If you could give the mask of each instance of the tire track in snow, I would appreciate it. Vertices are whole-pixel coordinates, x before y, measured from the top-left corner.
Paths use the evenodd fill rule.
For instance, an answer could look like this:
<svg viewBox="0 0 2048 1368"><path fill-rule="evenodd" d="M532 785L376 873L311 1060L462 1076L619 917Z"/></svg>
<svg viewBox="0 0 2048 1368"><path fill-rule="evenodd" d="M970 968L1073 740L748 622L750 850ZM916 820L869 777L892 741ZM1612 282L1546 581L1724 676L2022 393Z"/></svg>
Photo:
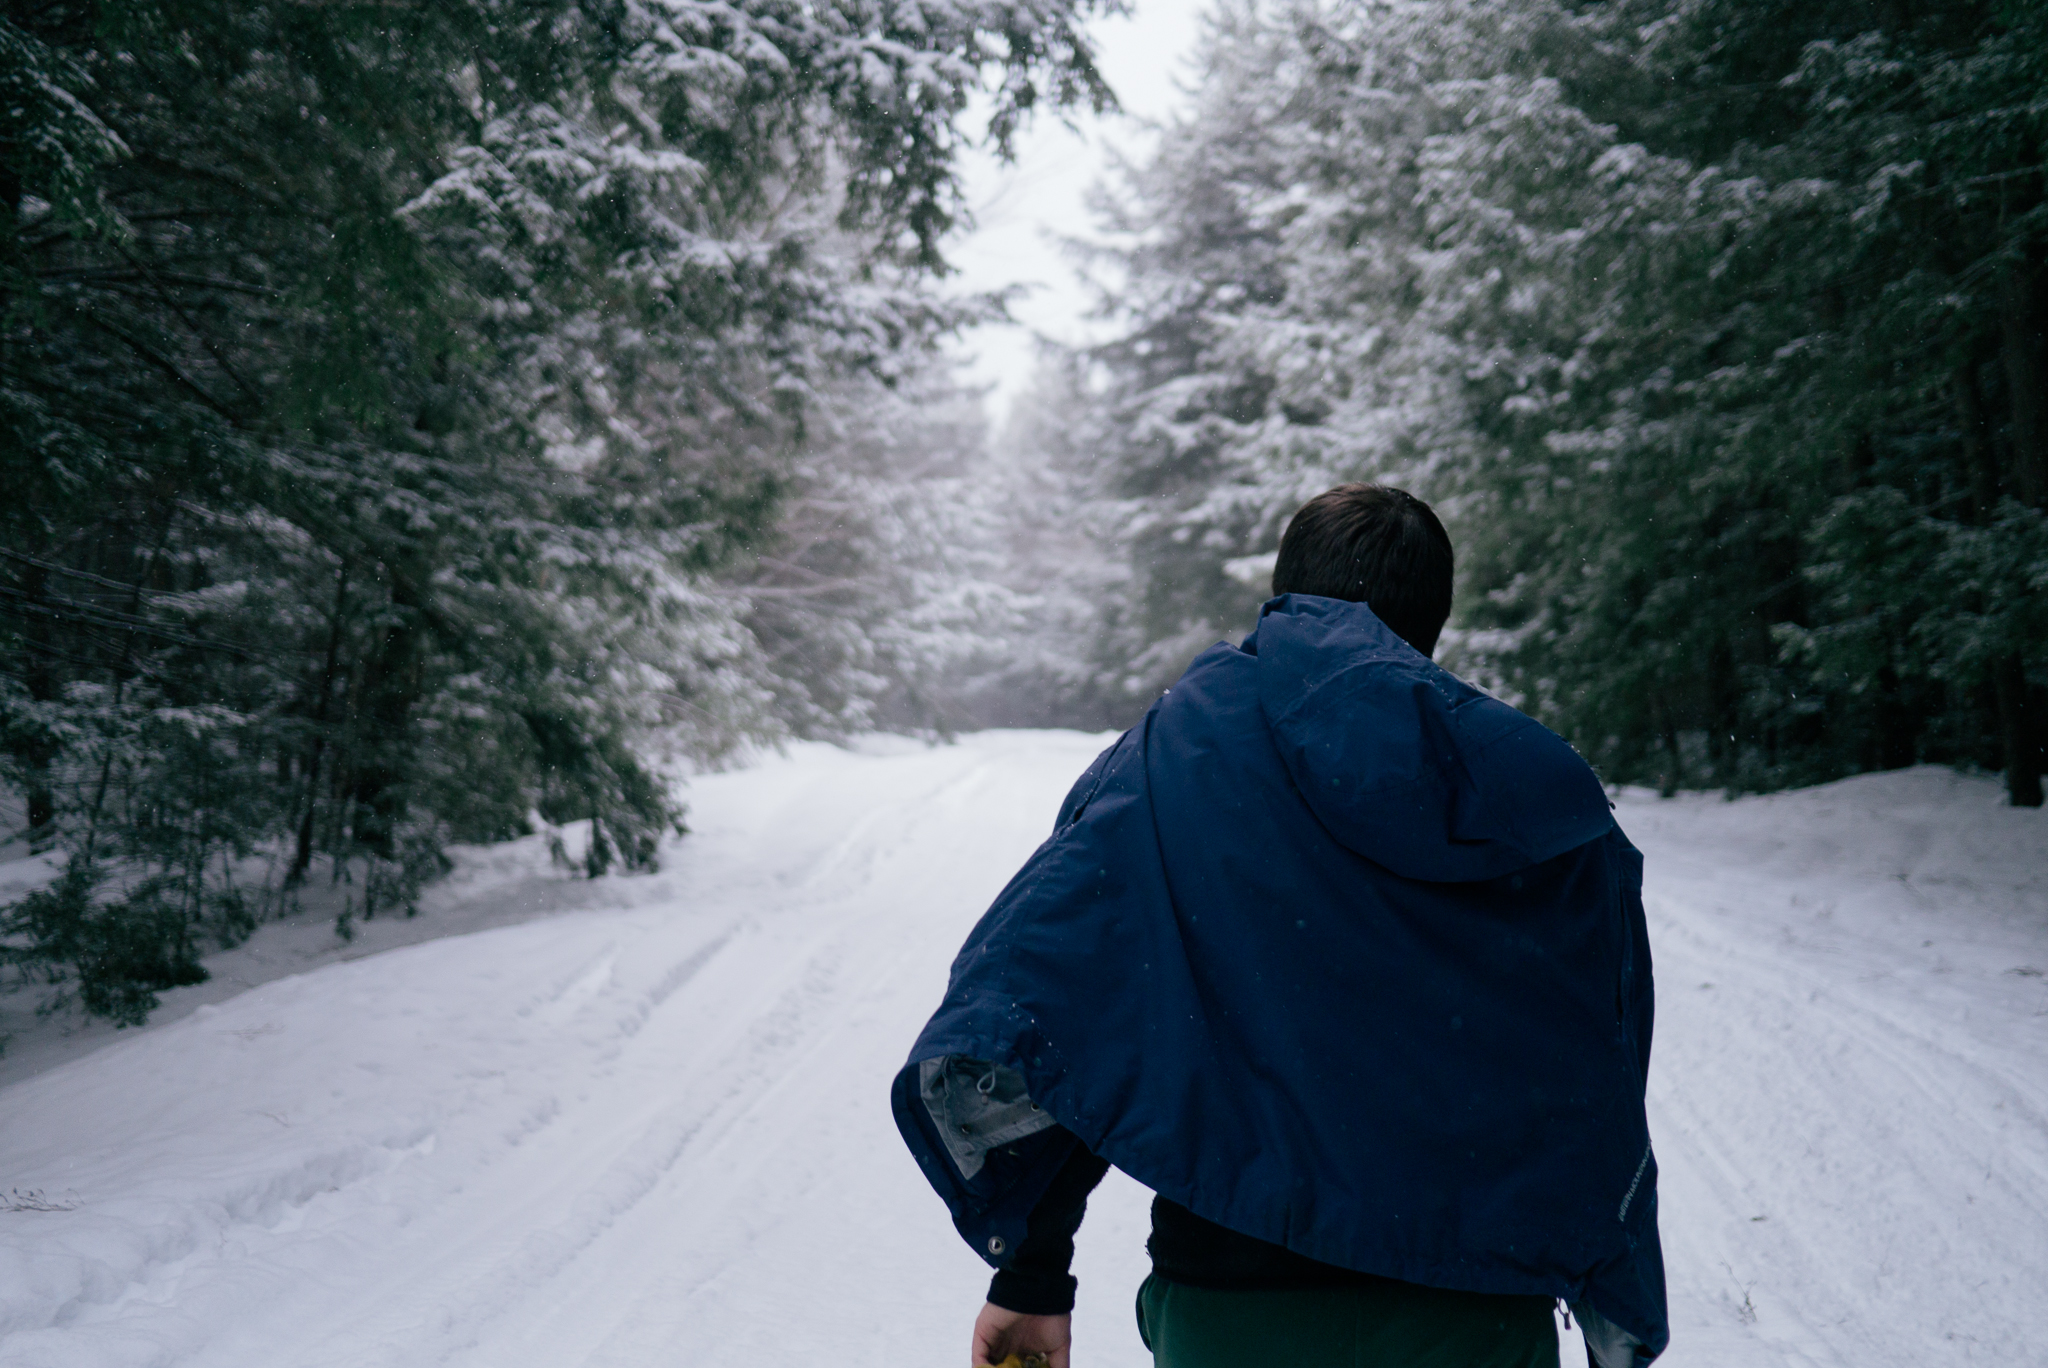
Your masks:
<svg viewBox="0 0 2048 1368"><path fill-rule="evenodd" d="M2048 1225L2048 1104L2037 1059L1990 1049L1924 1011L1898 984L1872 974L1863 946L1804 944L1788 930L1760 944L1753 912L1787 892L1762 878L1707 885L1680 877L1660 883L1653 853L1649 897L1659 990L1658 1054L1651 1071L1652 1125L1663 1167L1661 1212L1674 1315L1673 1368L1763 1365L1869 1368L1926 1364L1931 1342L1952 1363L2006 1363L2038 1314L2048 1263L2038 1232Z"/></svg>
<svg viewBox="0 0 2048 1368"><path fill-rule="evenodd" d="M516 1192L526 1183L557 1188L511 1225L507 1239L493 1238L487 1226L475 1252L444 1271L399 1268L370 1299L391 1308L378 1319L403 1330L332 1322L324 1336L349 1344L332 1358L311 1356L305 1362L341 1365L370 1361L407 1365L444 1361L477 1345L498 1322L526 1302L547 1298L550 1287L653 1193L676 1167L733 1123L729 1112L753 1100L754 1069L734 1077L731 1061L759 1057L763 1046L759 1024L734 1011L704 1045L695 1066L664 1078L661 1090L634 1090L640 1105L614 1111L615 1095L573 1100L550 1114L547 1136L536 1135L518 1154L505 1155L488 1178L493 1192ZM732 961L762 951L757 925L732 927L664 970L603 1023L592 1039L607 1074L592 1081L620 1088L623 1074L639 1074L624 1055L695 978L716 967L758 990L763 978L760 965ZM597 1003L584 1002L585 1024L596 1024ZM690 1027L706 1026L701 1011ZM785 991L768 1014L788 1001Z"/></svg>
<svg viewBox="0 0 2048 1368"><path fill-rule="evenodd" d="M516 1246L453 1279L434 1281L415 1309L390 1319L431 1324L431 1333L378 1344L380 1362L441 1362L481 1346L478 1362L500 1362L510 1347L493 1330L518 1308L559 1300L559 1286L580 1268L598 1285L618 1283L622 1264L604 1248L679 1171L704 1166L735 1132L782 1105L831 1031L841 966L860 949L877 945L873 926L844 926L845 919L873 910L875 875L906 849L947 837L943 812L993 776L986 759L956 755L937 780L896 803L868 807L858 821L866 840L834 840L794 881L772 865L760 871L759 883L777 885L764 907L749 908L718 938L646 989L630 994L627 1009L592 1039L606 1038L606 1066L624 1078L674 1047L689 1058L684 1070L661 1077L662 1092L678 1099L624 1127L614 1123L601 1143L606 1154L577 1176L549 1203L560 1215L530 1224ZM567 1137L521 1158L522 1167L560 1173L574 1166ZM699 1184L687 1179L682 1184L699 1203L729 1211L730 1184ZM577 1130L579 1117L574 1103L550 1124L556 1132ZM593 966L568 975L568 994L596 974ZM718 981L685 988L710 968ZM598 1021L586 998L581 1024ZM883 935L878 946L896 955L895 942ZM794 884L801 896L779 897Z"/></svg>
<svg viewBox="0 0 2048 1368"><path fill-rule="evenodd" d="M779 1322L768 1316L734 1340L730 1299L750 1295L732 1271L784 1265L799 1280L814 1280L816 1258L775 1253L802 1224L792 1219L811 1201L834 1201L849 1182L834 1160L866 1166L876 1157L908 1182L921 1182L895 1145L882 1091L926 997L936 993L954 944L1017 859L1044 833L1044 811L1012 840L1012 857L978 875L983 888L944 911L937 939L926 933L932 914L916 888L920 872L928 882L949 883L940 852L961 844L950 823L933 817L940 804L956 805L1002 778L997 768L980 763L927 795L909 813L873 813L861 824L873 847L863 854L840 842L831 861L845 879L826 879L814 864L808 878L853 925L829 925L781 948L790 965L778 993L755 1014L729 1084L732 1107L691 1139L687 1161L673 1165L658 1191L607 1235L563 1286L561 1304L582 1308L601 1294L613 1303L608 1317L534 1313L460 1360L482 1364L556 1361L572 1355L587 1363L643 1362L649 1352L697 1364L760 1362L770 1346L746 1347L750 1335L770 1333ZM947 1234L927 1250L965 1274L970 1287L950 1309L978 1306L979 1264L955 1249L943 1218L927 1201L915 1208ZM864 1342L889 1349L877 1362L923 1362L922 1353L906 1354L900 1330ZM610 1270L624 1267L648 1270L642 1282L625 1297ZM907 999L900 979L917 966L933 980ZM859 1148L819 1156L815 1150L851 1133L860 1136ZM695 1238L684 1249L669 1232L685 1223ZM694 1328L707 1322L726 1327L713 1336ZM850 1362L860 1360L855 1350L834 1348ZM880 870L903 874L877 884Z"/></svg>

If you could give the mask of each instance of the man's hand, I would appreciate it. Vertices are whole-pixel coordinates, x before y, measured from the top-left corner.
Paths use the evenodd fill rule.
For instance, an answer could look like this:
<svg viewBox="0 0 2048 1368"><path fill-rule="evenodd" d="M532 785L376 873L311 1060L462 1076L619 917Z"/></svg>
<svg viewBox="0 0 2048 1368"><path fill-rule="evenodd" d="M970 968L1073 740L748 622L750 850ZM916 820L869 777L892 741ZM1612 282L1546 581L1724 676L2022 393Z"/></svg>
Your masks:
<svg viewBox="0 0 2048 1368"><path fill-rule="evenodd" d="M977 1365L999 1364L1012 1355L1027 1359L1035 1354L1044 1354L1049 1368L1070 1368L1071 1316L1067 1314L1053 1315L1030 1315L1009 1310L990 1303L984 1306L974 1326L972 1362Z"/></svg>

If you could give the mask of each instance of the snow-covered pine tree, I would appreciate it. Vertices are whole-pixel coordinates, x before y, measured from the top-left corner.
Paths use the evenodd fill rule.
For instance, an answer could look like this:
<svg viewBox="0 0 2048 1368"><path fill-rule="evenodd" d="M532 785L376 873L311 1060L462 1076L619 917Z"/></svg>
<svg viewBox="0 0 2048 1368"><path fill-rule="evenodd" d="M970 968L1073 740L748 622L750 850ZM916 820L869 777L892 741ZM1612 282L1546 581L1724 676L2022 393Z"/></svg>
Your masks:
<svg viewBox="0 0 2048 1368"><path fill-rule="evenodd" d="M1343 10L1245 4L1226 6L1209 20L1192 110L1163 134L1157 155L1109 193L1101 251L1110 258L1105 312L1120 323L1119 336L1087 356L1090 511L1104 549L1129 568L1116 593L1102 596L1094 681L1097 694L1140 709L1203 647L1247 627L1287 517L1309 496L1342 480L1380 478L1422 486L1463 440L1458 344L1431 325L1442 304L1427 288L1439 266L1425 249L1429 230L1421 197L1425 149L1451 118L1427 92L1431 71L1444 65L1421 7L1396 5ZM1346 36L1345 14L1372 34L1370 42Z"/></svg>
<svg viewBox="0 0 2048 1368"><path fill-rule="evenodd" d="M1015 612L1001 652L959 682L959 695L977 725L1103 729L1126 726L1140 710L1120 677L1104 669L1104 633L1130 595L1131 567L1116 545L1124 520L1123 502L1104 490L1105 419L1085 355L1049 343L1042 344L1032 384L1014 400L1007 420L991 445L982 478L990 497L990 516L985 523L997 581L1010 592Z"/></svg>
<svg viewBox="0 0 2048 1368"><path fill-rule="evenodd" d="M917 346L946 320L920 287L955 211L952 161L969 92L990 77L998 139L1032 106L1103 98L1072 3L965 0L919 4L549 0L508 13L496 6L62 1L0 18L7 98L0 119L0 709L9 779L26 794L31 839L67 852L72 873L46 897L9 913L6 955L31 970L77 976L91 1009L133 1021L159 986L191 976L196 951L251 924L225 861L268 848L288 886L321 858L359 868L359 912L404 904L444 839L506 835L537 805L549 818L592 817L614 859L644 862L674 810L637 740L656 727L702 759L776 725L771 679L737 600L712 582L776 527L803 418L820 394Z"/></svg>
<svg viewBox="0 0 2048 1368"><path fill-rule="evenodd" d="M959 384L938 357L928 356L886 381L870 373L849 377L819 396L775 526L731 578L748 627L764 651L775 715L798 735L835 738L876 727L942 736L974 718L961 689L978 671L1003 654L1020 618L1020 596L997 580L998 553L992 537L999 492L987 480L987 442L979 394Z"/></svg>
<svg viewBox="0 0 2048 1368"><path fill-rule="evenodd" d="M1564 10L1545 22L1541 85L1474 115L1472 128L1495 147L1461 159L1457 187L1475 207L1446 217L1506 226L1495 260L1505 280L1541 280L1560 306L1545 337L1481 319L1481 336L1523 338L1480 410L1497 453L1469 473L1492 512L1476 524L1480 619L1515 633L1494 663L1617 776L1699 785L1772 786L1932 758L2005 769L2014 802L2038 802L2043 736L2037 585L2044 570L2040 484L2030 481L2029 392L2048 381L2033 263L2042 248L2040 111L2021 94L2041 57L2040 16L2028 7L1958 6L1875 12L1864 6L1615 5ZM1579 125L1577 161L1526 156L1530 110ZM1498 168L1541 167L1548 183L1518 188ZM1508 247L1543 243L1540 261Z"/></svg>
<svg viewBox="0 0 2048 1368"><path fill-rule="evenodd" d="M2048 251L2038 80L2045 42L2036 5L1911 7L1434 0L1275 1L1229 7L1216 19L1194 108L1135 177L1109 231L1124 234L1123 337L1102 351L1098 498L1118 528L1104 545L1129 561L1132 589L1099 627L1101 677L1148 697L1198 648L1237 625L1258 588L1239 588L1300 498L1342 478L1387 478L1414 486L1447 512L1464 554L1450 656L1562 728L1615 780L1763 788L1928 759L2002 767L2016 803L2038 802L2044 739L2043 534Z"/></svg>

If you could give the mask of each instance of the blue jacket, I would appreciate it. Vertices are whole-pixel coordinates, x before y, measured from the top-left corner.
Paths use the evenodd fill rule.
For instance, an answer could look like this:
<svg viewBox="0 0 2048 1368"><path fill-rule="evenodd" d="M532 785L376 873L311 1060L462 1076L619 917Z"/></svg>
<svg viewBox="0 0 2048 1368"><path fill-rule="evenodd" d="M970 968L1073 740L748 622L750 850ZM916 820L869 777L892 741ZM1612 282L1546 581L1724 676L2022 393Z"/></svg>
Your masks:
<svg viewBox="0 0 2048 1368"><path fill-rule="evenodd" d="M1076 1138L1147 1187L1224 1226L1345 1268L1449 1289L1556 1296L1594 1309L1656 1353L1668 1340L1652 1159L1643 1102L1652 1020L1650 957L1640 897L1641 857L1618 830L1598 778L1559 736L1451 676L1396 637L1364 605L1307 596L1273 599L1243 646L1215 645L1073 787L1047 840L995 901L955 960L947 993L893 1089L898 1126L968 1242L999 1268ZM1006 1115L1037 1106L1066 1129L1010 1124L1004 1142L966 1162L930 1092L939 1059L985 1060L1023 1088Z"/></svg>

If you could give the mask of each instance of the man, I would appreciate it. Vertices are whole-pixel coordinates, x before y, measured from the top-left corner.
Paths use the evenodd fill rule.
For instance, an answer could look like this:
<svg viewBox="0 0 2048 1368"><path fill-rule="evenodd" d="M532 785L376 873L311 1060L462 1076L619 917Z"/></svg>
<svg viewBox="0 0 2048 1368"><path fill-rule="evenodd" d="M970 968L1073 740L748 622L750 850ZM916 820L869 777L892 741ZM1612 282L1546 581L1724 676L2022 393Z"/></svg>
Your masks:
<svg viewBox="0 0 2048 1368"><path fill-rule="evenodd" d="M973 1337L976 1363L1040 1354L1067 1368L1074 1283L1067 1270L1087 1194L1112 1163L1157 1193L1139 1326L1160 1368L1550 1368L1558 1363L1553 1301L1578 1314L1597 1368L1647 1363L1668 1341L1652 1159L1642 1101L1653 1008L1639 856L1615 825L1600 782L1563 740L1429 661L1451 604L1452 546L1430 508L1399 489L1346 484L1309 501L1288 525L1257 629L1239 646L1215 645L1073 787L1050 838L997 899L955 960L947 993L892 1090L898 1126L968 1242L997 1270Z"/></svg>

